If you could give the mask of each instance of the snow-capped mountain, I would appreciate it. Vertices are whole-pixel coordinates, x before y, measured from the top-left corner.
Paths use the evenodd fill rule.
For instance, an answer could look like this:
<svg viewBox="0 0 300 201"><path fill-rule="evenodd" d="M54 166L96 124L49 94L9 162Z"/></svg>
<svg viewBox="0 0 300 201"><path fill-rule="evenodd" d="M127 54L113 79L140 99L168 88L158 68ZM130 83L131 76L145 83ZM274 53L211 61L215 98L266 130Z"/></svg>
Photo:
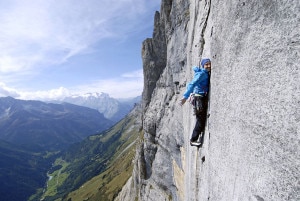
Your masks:
<svg viewBox="0 0 300 201"><path fill-rule="evenodd" d="M65 102L71 103L77 105L83 106L91 108L96 109L106 117L106 118L116 122L123 118L124 117L131 111L134 106L134 104L140 102L141 98L139 95L139 97L124 99L116 99L109 96L109 94L105 93L87 93L83 95L73 95L62 100Z"/></svg>

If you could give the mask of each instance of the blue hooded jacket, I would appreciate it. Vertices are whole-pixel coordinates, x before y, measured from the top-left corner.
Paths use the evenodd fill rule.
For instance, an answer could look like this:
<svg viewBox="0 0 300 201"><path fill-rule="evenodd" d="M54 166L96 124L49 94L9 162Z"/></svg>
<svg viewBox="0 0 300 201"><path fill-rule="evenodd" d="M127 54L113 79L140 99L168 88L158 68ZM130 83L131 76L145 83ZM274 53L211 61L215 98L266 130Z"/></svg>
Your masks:
<svg viewBox="0 0 300 201"><path fill-rule="evenodd" d="M186 100L190 95L192 93L203 95L207 94L209 89L209 73L206 69L195 66L193 69L195 73L193 80L187 85L187 88L183 96Z"/></svg>

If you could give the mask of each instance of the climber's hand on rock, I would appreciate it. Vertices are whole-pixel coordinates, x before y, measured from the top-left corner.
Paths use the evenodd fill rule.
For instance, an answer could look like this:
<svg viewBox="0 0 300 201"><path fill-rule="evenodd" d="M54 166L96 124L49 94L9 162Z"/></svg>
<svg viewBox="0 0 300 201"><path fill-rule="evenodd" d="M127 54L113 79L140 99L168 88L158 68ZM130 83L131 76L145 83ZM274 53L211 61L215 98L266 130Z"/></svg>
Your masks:
<svg viewBox="0 0 300 201"><path fill-rule="evenodd" d="M187 99L183 98L181 99L179 104L182 106L186 101L186 100Z"/></svg>

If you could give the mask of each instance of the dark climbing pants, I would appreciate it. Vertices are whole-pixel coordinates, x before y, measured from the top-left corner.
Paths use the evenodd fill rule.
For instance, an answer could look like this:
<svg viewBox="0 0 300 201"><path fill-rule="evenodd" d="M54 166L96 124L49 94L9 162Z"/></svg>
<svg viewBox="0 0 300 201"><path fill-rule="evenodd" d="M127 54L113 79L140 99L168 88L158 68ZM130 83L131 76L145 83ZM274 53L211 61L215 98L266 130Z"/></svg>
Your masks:
<svg viewBox="0 0 300 201"><path fill-rule="evenodd" d="M194 113L196 116L196 123L191 137L191 141L197 141L199 137L200 134L202 133L200 140L201 143L203 143L204 137L204 133L206 120L207 114L208 102L208 98L206 95L205 97L199 96L195 96L193 106L194 104Z"/></svg>

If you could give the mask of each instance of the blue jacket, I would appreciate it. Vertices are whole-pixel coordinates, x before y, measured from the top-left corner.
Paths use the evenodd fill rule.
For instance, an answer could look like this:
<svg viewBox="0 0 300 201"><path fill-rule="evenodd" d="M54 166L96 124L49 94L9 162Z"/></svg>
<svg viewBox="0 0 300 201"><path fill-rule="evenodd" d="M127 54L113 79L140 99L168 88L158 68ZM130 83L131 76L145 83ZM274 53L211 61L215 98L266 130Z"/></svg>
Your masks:
<svg viewBox="0 0 300 201"><path fill-rule="evenodd" d="M190 95L192 93L203 95L207 94L209 90L209 73L206 69L195 66L196 67L193 67L194 72L195 72L193 80L189 83L188 82L187 88L184 94L183 95L183 96L186 100Z"/></svg>

